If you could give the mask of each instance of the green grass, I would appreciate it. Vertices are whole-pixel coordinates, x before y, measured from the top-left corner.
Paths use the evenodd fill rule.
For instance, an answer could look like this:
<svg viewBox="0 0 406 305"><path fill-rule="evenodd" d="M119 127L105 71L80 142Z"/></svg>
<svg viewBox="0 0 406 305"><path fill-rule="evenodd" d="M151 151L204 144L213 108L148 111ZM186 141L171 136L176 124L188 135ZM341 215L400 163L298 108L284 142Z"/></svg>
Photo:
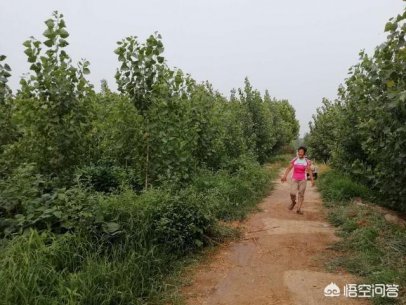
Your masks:
<svg viewBox="0 0 406 305"><path fill-rule="evenodd" d="M396 302L400 304L406 304L406 295L405 291L406 281L406 228L389 223L385 220L383 214L374 208L373 204L357 204L353 199L359 197L365 202L373 197L366 187L358 183L352 182L350 178L332 169L322 175L318 183L325 204L328 208L328 217L330 222L338 228L338 234L342 239L332 247L341 254L329 261L327 268L334 270L343 268L361 277L361 284L397 284L401 286L400 297L395 299L377 297L373 299L374 304L392 304Z"/></svg>
<svg viewBox="0 0 406 305"><path fill-rule="evenodd" d="M238 236L236 230L225 225L225 221L244 218L270 190L271 179L275 177L282 163L281 159L270 166L263 167L249 161L243 162L231 172L223 171L215 173L206 171L201 173L185 189L158 188L139 194L129 190L116 194L86 194L78 189L75 204L82 207L80 200L91 199L93 204L97 205L96 209L77 210L90 222L91 226L81 225L75 222L75 230L63 234L45 229L28 229L21 235L1 240L0 259L0 305L43 305L54 304L113 305L182 303L176 288L180 280L179 275L184 267L192 262L210 246ZM103 215L103 226L98 225L97 216L88 214L94 213ZM109 226L103 227L107 223L113 223L111 233Z"/></svg>
<svg viewBox="0 0 406 305"><path fill-rule="evenodd" d="M350 177L339 172L334 170L330 170L323 174L321 178L318 182L318 187L321 191L323 198L326 202L338 202L345 203L357 197L365 199L371 199L371 193L367 187L359 183L353 181Z"/></svg>

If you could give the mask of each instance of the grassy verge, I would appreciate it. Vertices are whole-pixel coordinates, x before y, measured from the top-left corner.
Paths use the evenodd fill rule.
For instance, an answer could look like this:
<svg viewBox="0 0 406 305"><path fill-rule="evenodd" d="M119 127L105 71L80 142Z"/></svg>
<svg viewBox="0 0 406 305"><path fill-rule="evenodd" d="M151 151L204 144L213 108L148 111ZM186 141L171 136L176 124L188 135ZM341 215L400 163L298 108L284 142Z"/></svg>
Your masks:
<svg viewBox="0 0 406 305"><path fill-rule="evenodd" d="M15 304L27 305L68 304L98 305L103 304L163 304L180 300L176 290L176 276L183 267L195 259L197 253L234 235L234 231L223 224L229 220L241 219L254 209L259 200L270 191L270 182L276 175L285 158L278 158L270 166L262 167L249 160L244 160L220 172L202 172L185 188L181 189L168 187L155 189L139 194L129 190L114 194L100 194L77 188L54 198L51 205L43 214L35 215L35 222L29 219L30 223L45 224L49 226L26 228L23 233L1 241L0 262L0 304L8 305ZM69 216L60 223L60 211ZM65 228L65 232L52 230L51 226L59 228ZM24 217L24 224L29 222Z"/></svg>
<svg viewBox="0 0 406 305"><path fill-rule="evenodd" d="M352 181L348 176L334 170L328 170L320 176L318 183L324 202L328 209L329 222L338 227L338 232L341 240L333 246L338 251L339 255L330 261L327 267L331 270L335 270L343 268L362 278L362 284L400 284L400 294L397 299L377 297L373 299L374 304L406 304L406 228L399 225L390 223L385 220L384 214L371 203L365 204L361 202L369 202L375 198L365 186Z"/></svg>

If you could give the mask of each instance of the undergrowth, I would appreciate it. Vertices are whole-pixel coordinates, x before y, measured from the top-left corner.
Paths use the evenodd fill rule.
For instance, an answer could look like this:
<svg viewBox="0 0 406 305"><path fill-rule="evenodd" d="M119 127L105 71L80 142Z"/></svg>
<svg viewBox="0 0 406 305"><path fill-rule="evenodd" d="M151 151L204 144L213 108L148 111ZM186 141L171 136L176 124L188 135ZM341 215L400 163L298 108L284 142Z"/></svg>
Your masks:
<svg viewBox="0 0 406 305"><path fill-rule="evenodd" d="M225 223L230 220L241 219L254 209L259 200L269 192L271 179L275 177L281 161L276 165L266 168L252 162L241 163L234 172L222 171L218 172L202 171L187 188L180 189L167 187L152 189L138 194L130 189L117 193L97 193L78 188L71 194L61 193L53 199L52 211L41 210L41 206L31 214L25 215L26 221L14 224L19 229L2 239L0 255L0 304L40 305L49 304L162 304L170 300L179 299L174 279L181 269L198 253L209 246L218 244L231 237L235 237L237 232ZM67 213L77 213L78 217L64 218ZM9 198L18 197L18 191L9 194ZM24 194L27 198L38 194L34 189L33 194Z"/></svg>
<svg viewBox="0 0 406 305"><path fill-rule="evenodd" d="M335 170L330 170L322 174L318 184L325 204L328 208L328 217L330 222L338 228L338 233L341 238L333 247L340 255L330 261L327 267L332 270L343 268L361 277L363 284L396 284L400 286L399 298L387 298L377 297L373 298L374 304L406 304L406 295L405 291L406 281L406 228L386 221L382 212L374 207L370 201L376 199L366 186L352 181L348 176Z"/></svg>

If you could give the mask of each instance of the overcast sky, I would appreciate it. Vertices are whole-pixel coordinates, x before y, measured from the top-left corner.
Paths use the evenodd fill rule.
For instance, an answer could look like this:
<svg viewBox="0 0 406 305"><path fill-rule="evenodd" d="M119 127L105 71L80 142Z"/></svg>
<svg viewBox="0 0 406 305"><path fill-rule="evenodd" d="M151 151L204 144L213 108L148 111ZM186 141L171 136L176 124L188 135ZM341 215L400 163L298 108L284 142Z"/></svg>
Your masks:
<svg viewBox="0 0 406 305"><path fill-rule="evenodd" d="M357 62L359 50L364 49L369 53L387 37L382 30L388 19L402 12L405 5L401 0L294 0L287 1L275 0L118 0L114 1L100 0L0 0L0 53L8 57L7 61L13 69L13 75L10 82L11 88L16 89L21 75L29 70L22 44L30 35L40 39L45 28L44 22L55 9L64 14L70 36L69 53L75 62L83 57L91 61L91 81L99 90L101 79L107 79L110 87L115 88L114 75L118 60L113 52L118 40L132 34L143 40L156 30L162 34L165 47L165 54L169 66L180 68L199 81L208 80L217 89L228 96L231 89L242 86L244 77L248 76L254 87L263 92L267 88L274 97L288 99L295 108L301 127L301 136L308 130L308 123L323 97L335 98L338 85L345 79L349 67Z"/></svg>

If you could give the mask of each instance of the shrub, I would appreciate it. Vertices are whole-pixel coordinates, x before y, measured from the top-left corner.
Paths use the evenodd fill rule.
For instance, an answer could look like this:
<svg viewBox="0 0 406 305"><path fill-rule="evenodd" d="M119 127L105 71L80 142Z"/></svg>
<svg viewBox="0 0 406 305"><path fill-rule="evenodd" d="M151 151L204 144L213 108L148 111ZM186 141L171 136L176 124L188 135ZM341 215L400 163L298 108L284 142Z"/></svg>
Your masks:
<svg viewBox="0 0 406 305"><path fill-rule="evenodd" d="M322 192L323 197L328 201L346 202L354 198L359 197L366 199L371 199L372 195L370 191L366 186L359 183L353 181L349 176L342 173L336 170L330 170L330 171L322 175L320 179L318 184Z"/></svg>
<svg viewBox="0 0 406 305"><path fill-rule="evenodd" d="M117 190L122 183L125 178L126 174L121 167L114 166L102 164L99 165L87 166L80 169L77 173L78 178L80 183L84 186L99 192L109 193Z"/></svg>

